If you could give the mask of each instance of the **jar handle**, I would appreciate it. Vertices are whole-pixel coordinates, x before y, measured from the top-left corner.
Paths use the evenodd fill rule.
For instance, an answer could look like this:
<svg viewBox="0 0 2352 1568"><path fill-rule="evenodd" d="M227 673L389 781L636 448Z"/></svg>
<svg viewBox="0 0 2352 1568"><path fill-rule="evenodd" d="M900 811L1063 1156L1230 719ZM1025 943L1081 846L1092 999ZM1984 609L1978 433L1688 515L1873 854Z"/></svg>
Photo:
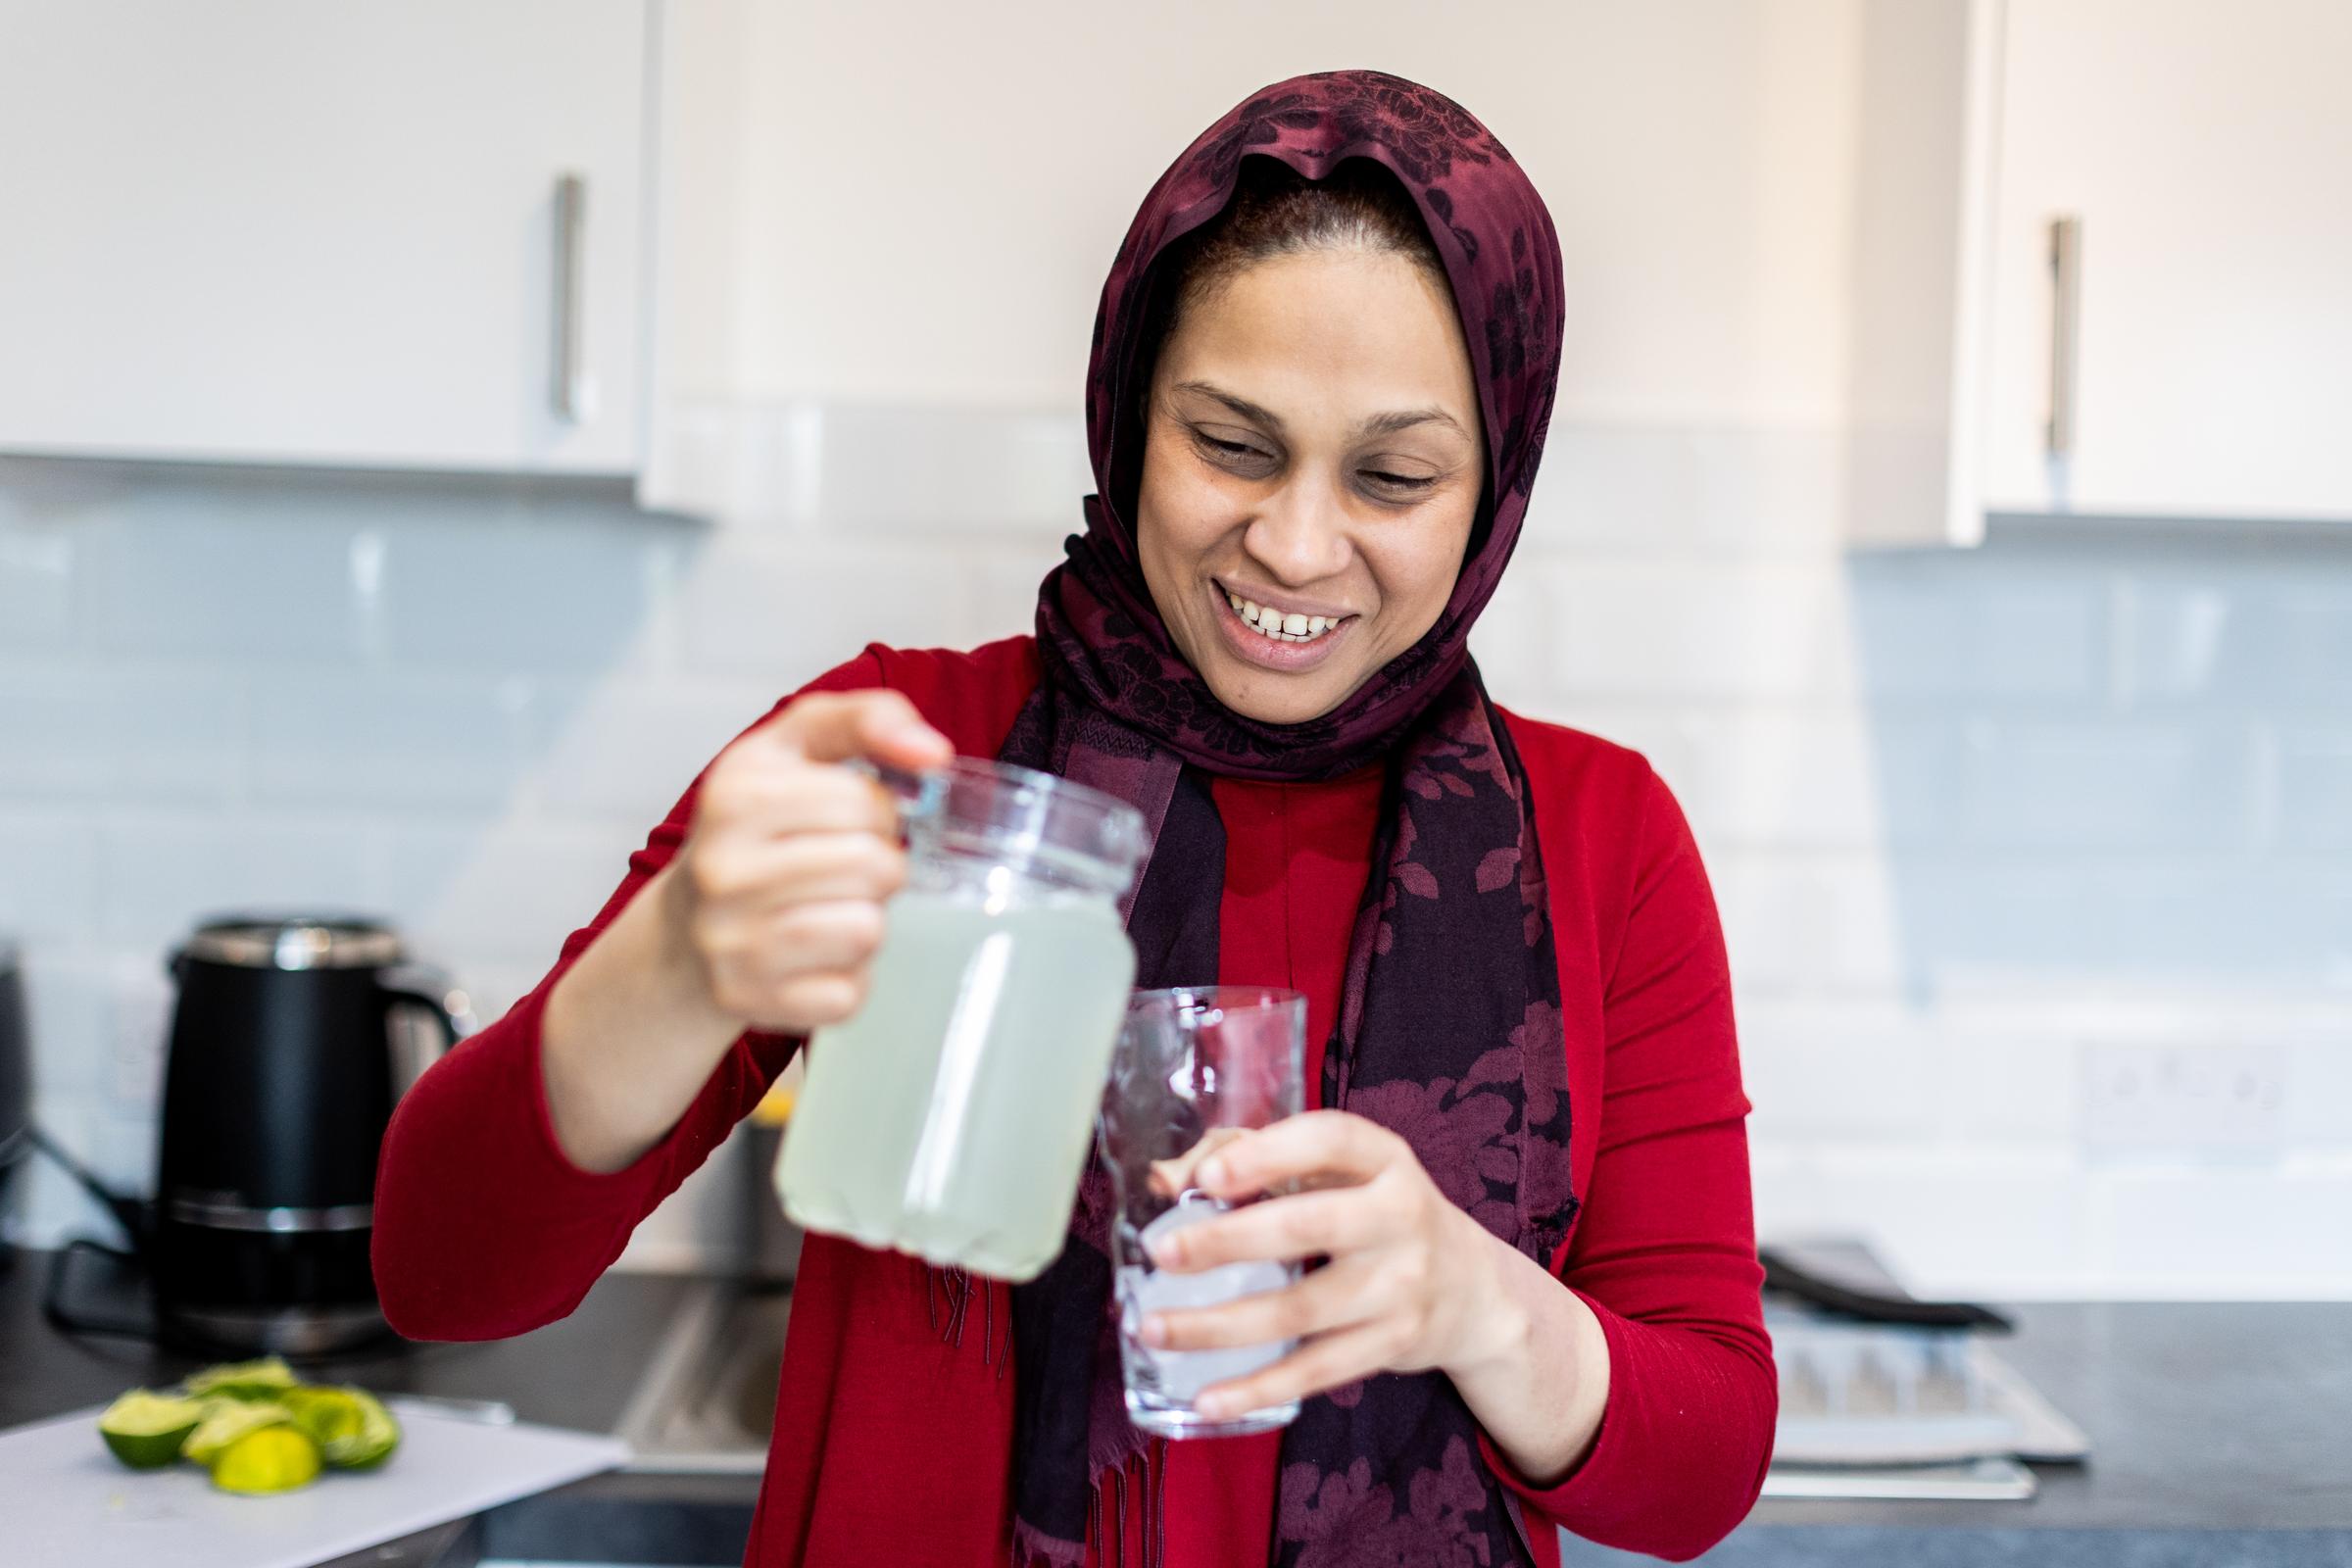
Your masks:
<svg viewBox="0 0 2352 1568"><path fill-rule="evenodd" d="M944 804L948 787L948 775L944 769L910 770L862 759L853 759L841 764L879 785L891 797L903 826L929 819L936 814Z"/></svg>

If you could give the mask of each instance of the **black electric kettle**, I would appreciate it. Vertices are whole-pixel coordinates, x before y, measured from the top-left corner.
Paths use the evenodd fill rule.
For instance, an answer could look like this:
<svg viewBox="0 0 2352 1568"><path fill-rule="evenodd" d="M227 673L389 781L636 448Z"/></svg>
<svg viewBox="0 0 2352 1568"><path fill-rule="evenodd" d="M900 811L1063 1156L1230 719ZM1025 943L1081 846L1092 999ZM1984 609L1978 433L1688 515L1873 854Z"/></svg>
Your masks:
<svg viewBox="0 0 2352 1568"><path fill-rule="evenodd" d="M6 1233L12 1178L31 1150L29 1126L30 1064L24 1003L16 949L6 938L0 938L0 1271L4 1271L14 1258L12 1240Z"/></svg>
<svg viewBox="0 0 2352 1568"><path fill-rule="evenodd" d="M241 916L207 921L169 961L178 992L167 1057L149 1256L159 1324L169 1338L229 1351L323 1354L383 1335L369 1264L375 1167L391 1107L417 1074L460 1037L464 1004L438 977L405 962L399 938L384 924L356 918Z"/></svg>

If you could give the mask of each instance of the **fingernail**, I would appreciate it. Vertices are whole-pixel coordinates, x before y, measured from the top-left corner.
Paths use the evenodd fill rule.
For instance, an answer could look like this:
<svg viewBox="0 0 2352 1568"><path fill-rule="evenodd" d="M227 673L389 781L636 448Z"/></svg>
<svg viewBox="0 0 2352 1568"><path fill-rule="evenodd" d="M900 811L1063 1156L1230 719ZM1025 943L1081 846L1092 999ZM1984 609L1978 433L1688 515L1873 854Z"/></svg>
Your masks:
<svg viewBox="0 0 2352 1568"><path fill-rule="evenodd" d="M1203 1394L1195 1400L1195 1409L1198 1414L1212 1420L1223 1420L1238 1412L1238 1401L1234 1396L1223 1394Z"/></svg>
<svg viewBox="0 0 2352 1568"><path fill-rule="evenodd" d="M1164 1348L1168 1340L1168 1333L1164 1318L1157 1314L1146 1316L1142 1327L1141 1338L1146 1345L1154 1348Z"/></svg>
<svg viewBox="0 0 2352 1568"><path fill-rule="evenodd" d="M1198 1172L1201 1185L1205 1188L1213 1189L1222 1187L1228 1179L1229 1172L1225 1159L1212 1156L1201 1164Z"/></svg>
<svg viewBox="0 0 2352 1568"><path fill-rule="evenodd" d="M1148 1246L1148 1252L1154 1265L1163 1268L1173 1267L1180 1261L1182 1247L1178 1238L1170 1234L1153 1239Z"/></svg>

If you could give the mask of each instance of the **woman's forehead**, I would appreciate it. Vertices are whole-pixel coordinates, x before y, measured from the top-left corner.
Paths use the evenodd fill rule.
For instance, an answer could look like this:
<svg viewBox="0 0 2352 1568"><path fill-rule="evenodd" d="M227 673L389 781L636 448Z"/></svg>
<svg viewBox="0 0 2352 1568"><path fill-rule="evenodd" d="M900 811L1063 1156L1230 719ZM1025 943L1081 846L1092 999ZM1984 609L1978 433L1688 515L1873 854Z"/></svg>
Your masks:
<svg viewBox="0 0 2352 1568"><path fill-rule="evenodd" d="M1280 419L1309 409L1353 426L1385 418L1393 430L1426 421L1403 417L1440 410L1456 428L1475 427L1478 408L1472 363L1449 295L1412 263L1396 257L1363 253L1312 253L1260 262L1187 306L1161 356L1161 383L1245 404Z"/></svg>

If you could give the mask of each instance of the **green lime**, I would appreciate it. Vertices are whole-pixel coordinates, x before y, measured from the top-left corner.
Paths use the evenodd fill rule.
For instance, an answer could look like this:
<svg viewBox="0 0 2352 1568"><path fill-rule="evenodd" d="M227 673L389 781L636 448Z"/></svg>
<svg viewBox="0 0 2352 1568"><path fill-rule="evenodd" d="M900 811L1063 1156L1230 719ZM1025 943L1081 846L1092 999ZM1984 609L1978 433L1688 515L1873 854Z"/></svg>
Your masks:
<svg viewBox="0 0 2352 1568"><path fill-rule="evenodd" d="M340 1468L369 1468L381 1463L397 1446L402 1433L395 1419L375 1396L357 1387L307 1386L286 1392L284 1401L293 1412L295 1424L318 1444L328 1463Z"/></svg>
<svg viewBox="0 0 2352 1568"><path fill-rule="evenodd" d="M192 1373L181 1386L190 1396L215 1396L246 1399L273 1399L300 1382L284 1358L273 1355L244 1362L220 1364Z"/></svg>
<svg viewBox="0 0 2352 1568"><path fill-rule="evenodd" d="M187 1439L181 1452L195 1463L210 1465L235 1442L256 1431L292 1424L292 1412L282 1403L215 1396L205 1399L203 1419Z"/></svg>
<svg viewBox="0 0 2352 1568"><path fill-rule="evenodd" d="M308 1437L291 1425L277 1424L251 1431L231 1442L209 1466L214 1485L224 1492L248 1494L269 1494L296 1490L316 1480L321 1469L319 1449Z"/></svg>
<svg viewBox="0 0 2352 1568"><path fill-rule="evenodd" d="M103 1412L97 1425L104 1442L118 1459L135 1468L157 1468L176 1460L189 1435L197 1429L205 1413L205 1405L198 1400L156 1394L142 1388L123 1394Z"/></svg>

